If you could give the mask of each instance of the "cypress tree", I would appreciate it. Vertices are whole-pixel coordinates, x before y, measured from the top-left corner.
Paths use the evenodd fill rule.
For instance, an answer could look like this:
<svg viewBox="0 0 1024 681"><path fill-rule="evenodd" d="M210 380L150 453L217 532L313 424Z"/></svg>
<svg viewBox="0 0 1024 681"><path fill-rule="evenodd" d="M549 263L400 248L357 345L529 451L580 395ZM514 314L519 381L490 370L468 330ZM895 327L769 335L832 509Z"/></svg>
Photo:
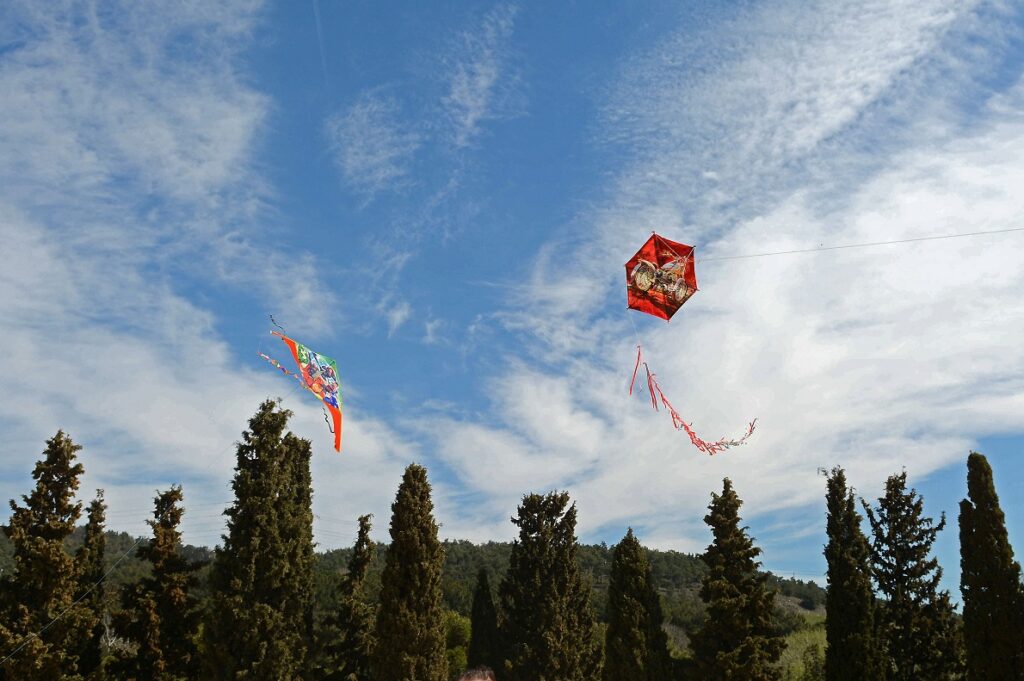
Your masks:
<svg viewBox="0 0 1024 681"><path fill-rule="evenodd" d="M370 661L374 646L374 608L363 598L363 587L369 567L373 560L375 547L369 536L371 528L370 515L364 515L359 518L359 530L346 575L341 580L339 610L326 620L325 632L330 638L324 642L325 663L322 677L331 681L366 681L370 679Z"/></svg>
<svg viewBox="0 0 1024 681"><path fill-rule="evenodd" d="M760 563L754 559L762 552L747 534L747 527L740 528L738 510L742 503L733 488L730 480L725 478L721 495L713 493L708 515L703 519L712 529L714 540L702 557L709 570L702 580L700 594L708 609L702 627L691 636L691 645L697 670L701 679L741 679L749 681L776 681L782 677L777 663L786 644L773 627L772 613L775 591L766 587L767 575L758 572Z"/></svg>
<svg viewBox="0 0 1024 681"><path fill-rule="evenodd" d="M936 559L930 555L936 536L945 526L945 515L937 524L924 515L922 498L915 490L906 488L906 472L888 477L877 511L862 501L871 527L871 545L873 576L879 592L886 599L879 603L876 613L886 655L885 676L891 681L910 681L918 679L954 679L960 672L959 640L953 609L947 594L938 590L942 572Z"/></svg>
<svg viewBox="0 0 1024 681"><path fill-rule="evenodd" d="M472 602L471 615L471 637L467 652L468 667L486 666L492 668L500 667L502 660L502 647L499 635L497 610L486 567L481 567L478 574Z"/></svg>
<svg viewBox="0 0 1024 681"><path fill-rule="evenodd" d="M827 532L828 542L824 549L827 565L826 623L825 678L829 681L871 681L880 678L880 653L874 637L874 599L871 582L870 550L867 539L860 527L862 518L857 511L852 490L848 488L844 471L836 466L827 479Z"/></svg>
<svg viewBox="0 0 1024 681"><path fill-rule="evenodd" d="M105 599L105 585L102 580L104 575L105 545L105 514L104 491L100 489L88 508L86 525L83 544L76 556L80 578L75 600L81 599L88 608L94 622L91 632L82 642L79 652L79 671L88 678L99 674L102 664L102 642L105 631L104 621L106 616Z"/></svg>
<svg viewBox="0 0 1024 681"><path fill-rule="evenodd" d="M444 553L437 536L437 526L432 514L431 488L428 482L426 469L413 463L407 468L393 504L390 531L392 542L386 554L376 627L376 650L374 658L373 673L375 681L448 681L446 651L445 611L442 600L442 572Z"/></svg>
<svg viewBox="0 0 1024 681"><path fill-rule="evenodd" d="M80 679L78 654L83 641L87 640L96 620L86 603L73 604L79 587L79 572L77 562L64 548L64 541L72 532L81 514L81 504L73 501L84 467L75 458L80 448L60 430L48 442L42 459L37 462L32 474L37 484L32 493L22 497L23 506L10 502L12 513L5 531L13 547L14 571L3 582L3 616L0 620L0 654L7 659L0 668L0 678L21 681L68 681Z"/></svg>
<svg viewBox="0 0 1024 681"><path fill-rule="evenodd" d="M614 549L608 590L608 625L606 636L603 681L662 681L671 675L671 661L668 651L667 636L662 627L663 616L659 597L653 586L650 567L644 550L630 528L624 538Z"/></svg>
<svg viewBox="0 0 1024 681"><path fill-rule="evenodd" d="M963 617L968 680L973 681L1024 681L1024 592L1021 585L1021 567L1015 560L1006 529L1004 516L995 489L991 468L983 454L971 452L968 458L968 498L960 502L961 591L963 599Z"/></svg>
<svg viewBox="0 0 1024 681"><path fill-rule="evenodd" d="M569 495L563 492L544 495L531 494L524 497L513 523L519 527L519 538L513 543L508 571L500 589L505 622L502 633L507 645L505 668L510 681L596 681L601 675L601 648L596 621L590 602L590 585L582 579L577 562L576 505L569 506Z"/></svg>
<svg viewBox="0 0 1024 681"><path fill-rule="evenodd" d="M192 592L197 583L196 566L189 563L180 555L181 535L179 527L184 512L180 505L183 499L181 486L173 486L168 490L158 494L154 501L153 520L147 521L153 531L153 539L138 550L138 557L151 565L151 574L137 584L128 586L123 593L124 609L114 620L120 634L137 646L136 655L118 661L115 668L120 674L129 678L143 678L158 681L177 681L196 677L198 669L198 658L195 640L199 621L196 599Z"/></svg>
<svg viewBox="0 0 1024 681"><path fill-rule="evenodd" d="M279 509L280 536L286 549L287 573L283 578L283 611L287 620L294 625L300 639L301 671L304 678L312 678L313 673L315 638L314 623L315 581L314 571L316 560L313 536L312 488L311 471L311 451L310 442L292 436L292 440L298 445L288 450L291 455L285 459L285 489L279 498L281 502Z"/></svg>
<svg viewBox="0 0 1024 681"><path fill-rule="evenodd" d="M285 431L291 412L268 400L261 404L237 448L234 484L235 501L225 512L228 518L228 533L215 555L211 573L211 596L203 630L203 678L287 681L300 678L307 672L312 616L312 536L309 480L310 442Z"/></svg>

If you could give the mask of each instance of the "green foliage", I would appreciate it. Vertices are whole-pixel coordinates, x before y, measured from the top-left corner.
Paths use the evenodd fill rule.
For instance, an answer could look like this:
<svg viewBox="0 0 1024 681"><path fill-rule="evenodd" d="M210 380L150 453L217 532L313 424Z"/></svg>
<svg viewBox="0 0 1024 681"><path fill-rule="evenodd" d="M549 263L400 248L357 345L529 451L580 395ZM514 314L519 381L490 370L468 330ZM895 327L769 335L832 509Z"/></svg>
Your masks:
<svg viewBox="0 0 1024 681"><path fill-rule="evenodd" d="M377 649L374 659L373 672L375 681L401 681L411 679L419 681L448 681L448 662L445 650L445 626L441 584L444 553L437 536L437 526L432 513L431 491L425 468L414 464L407 467L393 505L390 531L392 543L387 555L381 582L380 604L376 627Z"/></svg>
<svg viewBox="0 0 1024 681"><path fill-rule="evenodd" d="M819 646L814 645L806 648L802 657L802 664L803 670L799 681L825 681L825 659Z"/></svg>
<svg viewBox="0 0 1024 681"><path fill-rule="evenodd" d="M646 553L651 567L653 584L661 598L663 611L670 630L680 632L693 629L703 621L705 609L699 595L700 579L708 570L699 557L678 552L647 549ZM507 573L512 544L503 542L489 542L477 545L464 540L442 542L446 560L443 573L444 606L463 615L471 615L473 585L480 568L486 568L496 583ZM577 556L581 574L591 581L593 609L603 623L607 617L608 586L612 559L612 550L604 544L579 545ZM322 619L336 610L338 602L338 575L344 571L352 553L352 548L330 550L318 555L316 567L316 600ZM777 590L779 598L794 599L805 609L821 609L825 599L825 590L813 582L781 577L767 573L769 584ZM388 546L379 544L369 568L364 589L364 599L376 603L380 590L380 581ZM787 615L784 630L789 631L801 618ZM681 635L681 645L685 645L685 635Z"/></svg>
<svg viewBox="0 0 1024 681"><path fill-rule="evenodd" d="M22 497L23 506L10 502L12 513L5 531L13 547L13 573L4 575L0 597L0 650L6 656L18 650L0 669L1 678L22 681L67 681L81 679L78 656L84 641L88 640L96 623L96 618L88 603L72 605L80 589L80 563L64 548L64 541L72 532L81 514L81 504L73 502L84 468L75 459L80 446L73 443L61 430L48 443L42 459L37 462L32 475L37 484L31 494Z"/></svg>
<svg viewBox="0 0 1024 681"><path fill-rule="evenodd" d="M784 681L801 681L805 671L805 664L814 654L807 651L813 648L822 651L826 646L826 640L825 617L817 614L804 614L803 619L803 624L784 637L786 646L780 658L779 665ZM822 674L824 674L824 659L822 655ZM874 677L869 681L877 681Z"/></svg>
<svg viewBox="0 0 1024 681"><path fill-rule="evenodd" d="M318 677L330 680L363 681L370 679L371 656L375 645L374 632L374 609L372 604L366 600L363 592L367 574L375 555L375 546L368 536L371 529L370 514L359 517L359 533L348 564L347 573L340 579L339 600L336 611L325 621L322 632L324 655L324 660Z"/></svg>
<svg viewBox="0 0 1024 681"><path fill-rule="evenodd" d="M1004 679L1024 680L1024 592L1021 585L1021 570L1008 539L1004 516L996 492L991 468L983 455L973 452L968 457L968 498L960 502L961 591L963 598L963 617L968 681Z"/></svg>
<svg viewBox="0 0 1024 681"><path fill-rule="evenodd" d="M493 593L490 584L487 568L481 567L478 574L473 598L471 616L471 636L467 651L468 665L475 667L483 665L492 668L500 667L502 660L502 643L498 627L498 615Z"/></svg>
<svg viewBox="0 0 1024 681"><path fill-rule="evenodd" d="M525 496L513 521L519 528L519 539L513 544L508 572L501 586L501 600L506 621L501 633L509 645L506 653L505 676L514 681L595 681L601 674L601 647L590 599L590 588L582 577L577 563L576 510L574 505L570 507L568 493L552 493L544 496L533 494Z"/></svg>
<svg viewBox="0 0 1024 681"><path fill-rule="evenodd" d="M880 650L874 636L875 622L875 606L871 583L871 556L867 539L861 530L861 517L856 508L853 492L847 485L844 471L836 466L828 477L826 498L827 512L826 530L828 541L824 550L827 566L829 587L826 600L827 618L826 622L827 648L825 654L825 677L830 681L856 681L881 678Z"/></svg>
<svg viewBox="0 0 1024 681"><path fill-rule="evenodd" d="M888 665L884 675L889 681L940 680L958 678L961 672L960 642L954 612L947 593L938 591L942 571L930 551L937 535L945 525L945 516L936 524L923 513L923 500L914 489L906 490L906 472L887 478L884 495L878 500L877 510L862 502L872 530L871 551L874 581L885 601L879 603L877 618Z"/></svg>
<svg viewBox="0 0 1024 681"><path fill-rule="evenodd" d="M79 585L75 597L88 607L94 623L88 636L84 637L79 646L79 672L87 678L100 673L103 657L102 640L105 629L103 622L106 613L105 592L106 586L103 580L105 569L104 563L106 538L104 528L106 507L103 490L98 490L95 499L91 502L87 513L88 521L85 527L83 543L76 553L76 560L79 573Z"/></svg>
<svg viewBox="0 0 1024 681"><path fill-rule="evenodd" d="M471 620L453 611L447 611L445 617L446 645L446 655L450 678L457 678L468 666L468 648L471 637Z"/></svg>
<svg viewBox="0 0 1024 681"><path fill-rule="evenodd" d="M761 553L740 525L738 512L741 502L732 487L731 480L725 478L721 495L713 494L705 522L711 527L714 539L703 556L709 571L702 581L701 596L707 606L707 614L702 627L692 635L692 645L696 667L702 679L742 679L752 681L774 681L781 678L777 664L785 644L773 625L772 612L774 592L766 586L767 577L756 570L759 565L754 559Z"/></svg>
<svg viewBox="0 0 1024 681"><path fill-rule="evenodd" d="M666 634L662 627L663 617L659 597L652 584L650 568L643 548L630 529L614 550L608 593L608 624L605 641L605 659L602 678L606 681L660 681L670 675L670 662Z"/></svg>
<svg viewBox="0 0 1024 681"><path fill-rule="evenodd" d="M310 443L284 431L291 413L266 400L252 418L237 449L233 503L227 510L228 532L222 548L217 549L210 578L213 593L208 603L203 630L203 675L209 679L234 679L240 676L255 680L287 681L303 677L312 663L310 652L312 641L313 555L310 474Z"/></svg>
<svg viewBox="0 0 1024 681"><path fill-rule="evenodd" d="M135 649L135 655L123 655L113 666L122 677L153 679L157 681L177 681L194 677L198 669L198 658L195 640L199 621L197 603L193 591L196 584L196 566L183 558L179 553L181 535L179 527L184 511L180 505L183 499L182 488L175 486L155 497L153 519L148 522L153 531L153 541L139 548L138 557L150 564L150 576L124 589L123 596L124 609L115 616L115 628Z"/></svg>

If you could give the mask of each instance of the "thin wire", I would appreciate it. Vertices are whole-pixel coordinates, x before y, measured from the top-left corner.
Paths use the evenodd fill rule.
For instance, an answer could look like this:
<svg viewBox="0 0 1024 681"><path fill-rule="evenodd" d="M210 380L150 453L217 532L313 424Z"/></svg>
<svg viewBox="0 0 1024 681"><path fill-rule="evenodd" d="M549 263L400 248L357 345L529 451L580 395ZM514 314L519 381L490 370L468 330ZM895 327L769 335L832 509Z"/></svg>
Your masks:
<svg viewBox="0 0 1024 681"><path fill-rule="evenodd" d="M835 250L861 248L915 242L948 239L1024 231L1024 227L1004 229L930 236L891 240L887 241L871 242L830 246L821 246L814 248L741 255L700 258L698 262L705 262L744 259Z"/></svg>
<svg viewBox="0 0 1024 681"><path fill-rule="evenodd" d="M55 617L39 631L30 635L13 651L2 660L0 660L0 666L2 666L30 642L33 638L37 638L75 606L88 596L95 588L109 576L125 557L127 557L145 538L140 536L133 545L115 561L113 565L83 594L64 610Z"/></svg>

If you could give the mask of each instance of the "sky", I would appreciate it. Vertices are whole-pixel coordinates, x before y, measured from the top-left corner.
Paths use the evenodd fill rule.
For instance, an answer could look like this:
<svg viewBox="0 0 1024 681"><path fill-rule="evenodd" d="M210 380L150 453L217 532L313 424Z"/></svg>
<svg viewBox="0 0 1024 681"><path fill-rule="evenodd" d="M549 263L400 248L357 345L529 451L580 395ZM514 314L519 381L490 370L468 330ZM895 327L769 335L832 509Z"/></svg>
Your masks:
<svg viewBox="0 0 1024 681"><path fill-rule="evenodd" d="M1024 240L1023 232L754 258L735 256L1024 227L1024 11L1018 3L953 0L552 3L198 0L191 2L9 2L0 7L0 386L0 498L25 494L46 439L62 428L83 447L82 500L104 488L112 528L142 534L156 490L184 485L186 542L211 545L219 542L238 438L262 400L277 397L294 413L290 428L313 442L314 531L322 549L350 545L361 513L375 513L374 538L386 540L390 505L405 465L427 465L442 536L476 541L513 539L511 517L524 493L567 489L578 506L580 540L613 544L632 526L647 546L698 553L710 540L702 519L711 494L731 477L768 570L819 581L824 573L824 469L841 464L859 495L874 500L889 475L905 470L933 516L948 515L936 548L955 596L958 566L956 518L969 450L983 451L992 464L1013 541L1024 547L1024 503L1011 492L1024 477ZM625 309L623 264L653 231L697 248L699 291L669 323ZM336 455L318 403L260 360L259 351L287 361L287 349L271 335L270 314L290 335L338 361L345 401L344 451ZM746 445L709 458L628 386L638 341L675 408L707 439L740 433L755 416L759 427Z"/></svg>

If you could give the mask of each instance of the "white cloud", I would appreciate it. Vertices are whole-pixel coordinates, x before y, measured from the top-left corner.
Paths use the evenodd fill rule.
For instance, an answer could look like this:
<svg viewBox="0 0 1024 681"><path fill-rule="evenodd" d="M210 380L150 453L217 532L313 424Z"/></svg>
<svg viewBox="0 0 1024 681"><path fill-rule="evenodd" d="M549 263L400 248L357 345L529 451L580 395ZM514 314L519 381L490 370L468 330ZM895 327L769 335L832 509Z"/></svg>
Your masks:
<svg viewBox="0 0 1024 681"><path fill-rule="evenodd" d="M499 5L486 14L480 25L469 31L463 32L459 37L461 44L455 49L448 68L448 92L442 103L453 127L455 147L468 147L478 135L484 122L510 113L502 110L509 105L509 94L516 79L509 69L509 45L518 8L512 5Z"/></svg>
<svg viewBox="0 0 1024 681"><path fill-rule="evenodd" d="M288 392L277 376L242 362L217 332L213 315L175 289L177 284L221 288L226 284L253 290L286 313L290 303L307 304L313 290L328 305L309 254L266 249L265 232L275 227L270 188L258 171L258 138L268 114L268 98L250 86L238 58L260 16L259 2L203 3L46 6L8 3L2 8L5 51L0 56L0 149L0 316L6 324L0 367L5 381L0 407L5 436L0 461L11 474L0 485L0 494L12 498L28 489L31 467L45 440L61 427L85 447L83 497L96 487L106 487L113 527L143 531L155 490L182 481L189 504L185 527L191 538L204 524L219 523L216 507L227 498L234 442L262 397ZM355 418L350 425L363 456L374 452L372 423Z"/></svg>
<svg viewBox="0 0 1024 681"><path fill-rule="evenodd" d="M392 306L387 312L388 330L388 338L392 337L397 330L407 321L411 314L411 307L408 302L404 301Z"/></svg>
<svg viewBox="0 0 1024 681"><path fill-rule="evenodd" d="M444 320L437 318L432 318L425 321L424 326L424 331L423 342L430 345L439 343L443 341L442 331L445 325Z"/></svg>
<svg viewBox="0 0 1024 681"><path fill-rule="evenodd" d="M409 171L416 151L421 144L420 135L406 123L397 100L380 89L374 89L362 93L355 102L343 111L327 119L325 131L329 146L346 183L370 201L379 193L401 187L408 179Z"/></svg>
<svg viewBox="0 0 1024 681"><path fill-rule="evenodd" d="M759 416L759 428L748 445L710 458L698 452L640 397L625 395L635 346L630 325L601 301L622 298L622 264L652 229L698 243L708 256L1014 227L1024 206L1019 188L1024 177L1024 82L982 110L968 129L955 114L959 93L924 88L941 64L947 77L964 83L991 55L958 56L965 33L984 21L962 2L860 3L811 9L800 3L766 5L711 34L671 40L625 69L609 122L610 135L635 155L613 184L613 200L577 221L594 229L560 235L539 256L523 306L502 318L526 340L522 364L513 363L494 380L492 409L486 416L447 422L435 432L441 456L462 479L487 491L479 503L495 518L507 515L519 492L567 487L579 502L583 536L638 526L651 544L693 551L706 543L701 512L725 475L734 479L749 517L818 504L823 487L816 468L841 463L865 496L902 467L919 477L963 458L974 437L1019 429L1024 390L1023 322L1024 244L1016 234L819 254L697 264L702 290L669 325L636 316L646 355L671 401L705 438L741 433L747 419ZM737 49L715 50L723 34L736 36ZM540 356L552 367L543 378L528 358ZM588 243L564 261L564 242ZM929 113L914 120L903 116L914 109Z"/></svg>

